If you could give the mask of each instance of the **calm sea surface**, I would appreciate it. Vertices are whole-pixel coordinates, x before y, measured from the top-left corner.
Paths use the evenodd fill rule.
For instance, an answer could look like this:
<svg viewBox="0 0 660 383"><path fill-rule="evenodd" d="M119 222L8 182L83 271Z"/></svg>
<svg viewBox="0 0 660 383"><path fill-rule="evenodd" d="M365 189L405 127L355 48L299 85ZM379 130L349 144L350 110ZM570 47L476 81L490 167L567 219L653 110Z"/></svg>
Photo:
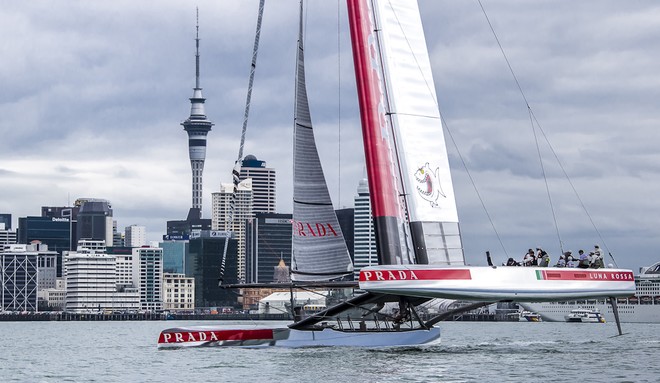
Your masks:
<svg viewBox="0 0 660 383"><path fill-rule="evenodd" d="M596 324L484 322L448 322L440 324L443 332L441 343L430 346L382 349L344 348L268 349L206 348L170 350L157 350L156 343L159 332L164 328L191 325L216 325L230 327L242 322L163 321L159 322L0 322L0 382L206 382L536 382L660 382L660 374L657 370L660 359L660 324L623 324L625 336L612 337L617 331L614 323Z"/></svg>

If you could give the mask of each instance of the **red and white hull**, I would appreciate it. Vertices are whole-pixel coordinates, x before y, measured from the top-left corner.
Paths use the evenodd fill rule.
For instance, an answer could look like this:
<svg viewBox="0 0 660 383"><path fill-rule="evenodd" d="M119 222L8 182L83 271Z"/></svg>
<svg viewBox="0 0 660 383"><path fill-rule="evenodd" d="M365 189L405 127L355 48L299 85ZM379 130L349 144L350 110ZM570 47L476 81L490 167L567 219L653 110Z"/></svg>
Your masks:
<svg viewBox="0 0 660 383"><path fill-rule="evenodd" d="M227 329L209 326L201 326L199 327L175 328L163 330L158 338L158 348L207 347L243 347L250 348L273 347L287 347L291 348L302 347L345 346L360 347L383 347L421 345L434 342L440 340L440 329L436 327L426 330L422 329L393 331L345 331L328 328L316 330L297 330L286 328L259 328Z"/></svg>
<svg viewBox="0 0 660 383"><path fill-rule="evenodd" d="M585 298L608 297L623 297L632 296L635 292L634 276L632 270L618 269L594 269L523 267L484 267L462 266L447 267L428 265L393 265L389 266L374 266L361 269L359 287L368 292L396 295L435 298L446 298L468 300L499 301L503 300L516 301L552 301Z"/></svg>

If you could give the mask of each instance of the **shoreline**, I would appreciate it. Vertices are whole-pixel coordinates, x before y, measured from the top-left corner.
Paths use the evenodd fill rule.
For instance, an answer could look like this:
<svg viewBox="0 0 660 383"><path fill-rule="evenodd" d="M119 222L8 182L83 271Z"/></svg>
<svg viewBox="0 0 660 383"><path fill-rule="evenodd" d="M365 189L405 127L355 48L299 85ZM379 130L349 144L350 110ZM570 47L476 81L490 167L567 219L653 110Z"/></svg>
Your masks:
<svg viewBox="0 0 660 383"><path fill-rule="evenodd" d="M179 320L205 320L222 321L251 320L266 321L270 320L275 321L281 321L292 320L288 314L187 314L143 313L119 313L115 314L97 313L42 312L20 314L22 313L7 314L7 313L0 314L0 322L65 321L156 321ZM505 322L518 321L518 319L513 320L505 315L497 314L460 314L446 321L478 321Z"/></svg>

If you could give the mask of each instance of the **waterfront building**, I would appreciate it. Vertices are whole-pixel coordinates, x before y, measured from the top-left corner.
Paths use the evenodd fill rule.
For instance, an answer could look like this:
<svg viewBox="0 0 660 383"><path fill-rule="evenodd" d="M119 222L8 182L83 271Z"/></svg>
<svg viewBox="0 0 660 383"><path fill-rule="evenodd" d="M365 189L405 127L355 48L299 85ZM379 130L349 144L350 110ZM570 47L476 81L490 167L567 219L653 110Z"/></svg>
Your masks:
<svg viewBox="0 0 660 383"><path fill-rule="evenodd" d="M247 221L246 238L246 283L269 283L275 281L274 270L282 260L287 264L291 264L292 214L264 213L255 213L254 219Z"/></svg>
<svg viewBox="0 0 660 383"><path fill-rule="evenodd" d="M205 113L205 99L202 94L202 89L200 85L199 25L197 22L196 31L196 53L195 57L196 65L196 77L193 95L190 99L191 105L191 112L189 117L181 124L188 135L189 156L192 170L192 208L196 209L200 214L198 218L201 218L203 195L203 172L206 154L207 139L207 135L214 124L208 119Z"/></svg>
<svg viewBox="0 0 660 383"><path fill-rule="evenodd" d="M190 240L188 253L185 262L185 275L195 278L195 306L197 310L214 307L236 307L238 303L238 297L235 291L219 287L219 277L226 284L234 284L238 282L237 271L238 241L232 237L230 232L212 232L203 232L201 236ZM224 274L220 273L225 244L229 236L229 241L227 245Z"/></svg>
<svg viewBox="0 0 660 383"><path fill-rule="evenodd" d="M189 277L183 274L177 273L163 273L163 310L173 312L192 312L195 308L194 304L195 300L195 290L194 277Z"/></svg>
<svg viewBox="0 0 660 383"><path fill-rule="evenodd" d="M187 252L188 252L189 244L188 240L171 240L160 242L158 246L163 249L163 269L165 273L182 274L185 272L185 260Z"/></svg>
<svg viewBox="0 0 660 383"><path fill-rule="evenodd" d="M135 225L130 225L125 228L124 242L124 246L131 247L139 247L147 245L147 235L145 226Z"/></svg>
<svg viewBox="0 0 660 383"><path fill-rule="evenodd" d="M89 240L101 240L108 244L113 243L113 221L112 216L113 214L111 205L109 201L101 199L81 198L76 201L76 205L81 206L77 216L77 231L76 240L88 239Z"/></svg>
<svg viewBox="0 0 660 383"><path fill-rule="evenodd" d="M232 231L238 242L238 252L237 267L239 280L245 281L246 275L245 243L246 237L246 223L253 218L252 201L253 203L252 184L252 179L245 179L239 183L236 193L232 198L233 192L233 184L229 183L225 183L221 184L221 190L212 194L212 230L219 231ZM233 218L230 220L229 216L230 206L233 197L234 200Z"/></svg>
<svg viewBox="0 0 660 383"><path fill-rule="evenodd" d="M136 287L134 280L134 273L133 248L124 246L120 247L116 247L106 247L106 254L110 255L115 257L115 263L116 287L119 292L127 288L132 288Z"/></svg>
<svg viewBox="0 0 660 383"><path fill-rule="evenodd" d="M266 162L259 160L253 155L248 155L243 159L239 177L240 180L252 179L253 203L253 211L256 213L275 213L276 209L276 173L275 169L266 167Z"/></svg>
<svg viewBox="0 0 660 383"><path fill-rule="evenodd" d="M155 247L141 247L139 248L133 248L133 280L140 294L140 308L145 311L160 312L163 308L163 253L161 248Z"/></svg>
<svg viewBox="0 0 660 383"><path fill-rule="evenodd" d="M378 264L377 254L375 233L371 209L368 184L365 178L358 183L357 194L354 199L355 206L354 211L354 276L357 281L360 270L364 267Z"/></svg>
<svg viewBox="0 0 660 383"><path fill-rule="evenodd" d="M56 278L55 288L50 288L38 291L38 298L39 310L42 311L46 310L53 311L59 311L64 310L66 302L66 295L65 282L64 278Z"/></svg>
<svg viewBox="0 0 660 383"><path fill-rule="evenodd" d="M38 290L52 289L56 287L57 273L57 252L50 250L47 244L43 244L38 241L34 241L29 245L27 245L27 251L37 253L38 257L37 262L37 267L39 275L38 278Z"/></svg>
<svg viewBox="0 0 660 383"><path fill-rule="evenodd" d="M116 256L106 253L105 241L81 240L76 251L65 252L64 261L64 268L66 292L66 301L65 306L67 311L78 312L131 311L139 310L140 305L140 296L137 289L133 287L129 287L122 289L117 288Z"/></svg>
<svg viewBox="0 0 660 383"><path fill-rule="evenodd" d="M47 246L37 243L27 245L23 244L4 245L0 251L0 283L2 290L0 294L0 311L38 311L38 293L40 289L55 288L56 262L56 252L48 250Z"/></svg>

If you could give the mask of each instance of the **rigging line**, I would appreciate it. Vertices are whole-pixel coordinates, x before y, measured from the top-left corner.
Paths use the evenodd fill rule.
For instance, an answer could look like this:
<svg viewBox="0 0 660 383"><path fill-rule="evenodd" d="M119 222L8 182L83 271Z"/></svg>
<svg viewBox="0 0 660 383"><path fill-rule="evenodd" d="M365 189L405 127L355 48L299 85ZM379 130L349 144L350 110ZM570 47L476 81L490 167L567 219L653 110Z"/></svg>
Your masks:
<svg viewBox="0 0 660 383"><path fill-rule="evenodd" d="M558 164L564 176L568 182L573 192L581 206L586 215L604 247L607 251L610 256L616 267L618 267L617 263L610 251L608 247L604 238L598 229L594 221L585 204L581 198L571 179L565 169L556 152L550 142L546 134L535 115L530 108L530 111L536 125L543 136L550 150Z"/></svg>
<svg viewBox="0 0 660 383"><path fill-rule="evenodd" d="M534 118L531 109L528 104L528 109L530 121L533 133L542 173L548 198L553 219L555 228L559 243L561 254L565 253L564 252L563 245L561 238L559 229L556 217L555 209L553 204L548 181L542 157L535 126L534 123Z"/></svg>
<svg viewBox="0 0 660 383"><path fill-rule="evenodd" d="M477 0L486 19L492 33L499 47L501 52L512 75L516 84L525 103L528 109L530 108L529 104L520 84L517 77L514 72L506 54L495 31L487 14L481 2L481 0Z"/></svg>
<svg viewBox="0 0 660 383"><path fill-rule="evenodd" d="M541 167L543 175L550 206L551 209L556 232L559 242L561 252L563 253L563 246L557 221L555 211L550 192L541 154L535 127L534 126L534 120L536 119L534 115L520 83L514 71L499 39L489 18L481 1L482 0L477 0L484 16L503 56L509 70L515 82L521 96L527 108L529 115ZM544 133L543 133L547 143L552 148Z"/></svg>
<svg viewBox="0 0 660 383"><path fill-rule="evenodd" d="M445 120L442 113L440 114L441 121L451 140L453 144L457 151L460 160L469 178L472 185L485 213L492 228L497 238L499 243L507 258L509 257L508 253L496 228L483 199L476 185L476 183L456 142L447 122Z"/></svg>
<svg viewBox="0 0 660 383"><path fill-rule="evenodd" d="M532 127L534 129L533 123L535 122L549 147L551 152L555 158L581 206L605 248L609 251L604 239L594 222L585 205L580 197L578 192L564 168L558 156L530 106L526 97L505 52L480 0L477 0L479 4L504 58L517 86L522 97L528 109L530 116L533 120ZM616 262L610 252L610 256L616 265ZM556 219L554 216L554 207L553 209L553 216L556 225ZM557 234L559 235L559 228L556 226ZM562 244L560 239L560 249Z"/></svg>

